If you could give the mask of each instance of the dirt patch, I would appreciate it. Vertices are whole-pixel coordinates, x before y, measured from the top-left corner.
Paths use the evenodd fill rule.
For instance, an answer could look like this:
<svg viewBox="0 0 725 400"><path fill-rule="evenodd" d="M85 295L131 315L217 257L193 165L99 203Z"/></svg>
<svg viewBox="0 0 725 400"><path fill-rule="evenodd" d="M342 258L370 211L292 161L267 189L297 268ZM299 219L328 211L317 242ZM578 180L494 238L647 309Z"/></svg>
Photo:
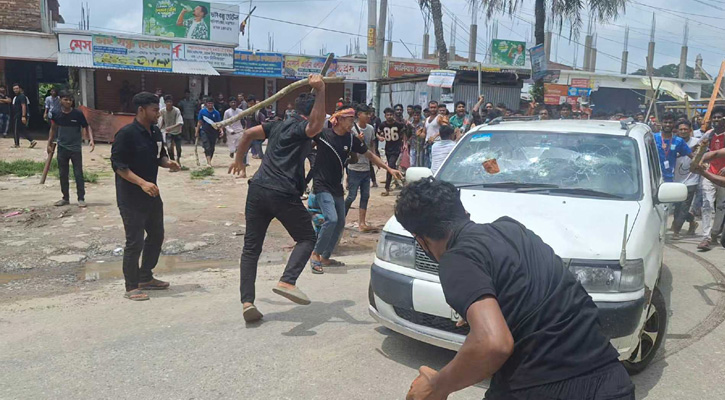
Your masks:
<svg viewBox="0 0 725 400"><path fill-rule="evenodd" d="M3 249L0 264L0 303L26 297L42 296L82 290L96 281L86 278L85 269L103 264L106 270L118 269L116 276L120 276L121 249L125 241L122 222L116 206L114 176L110 164L110 145L100 143L92 154L83 148L84 170L98 174L98 183L86 185L87 208L81 209L76 204L74 183L71 182L71 206L57 207L51 205L61 197L58 179L50 175L44 185L39 184L39 175L20 177L11 175L0 177L0 245ZM174 173L162 169L159 173L159 187L164 204L165 238L162 254L181 263L209 260L222 261L226 265L237 265L242 248L245 228L244 207L248 185L247 180L227 175L230 160L221 147L214 161L214 174L200 179L190 179L195 168L193 146L184 145L182 152L182 164L192 169ZM345 255L372 251L376 245L379 234L362 234L356 230L357 214L356 201L347 219L348 225L336 254ZM270 227L260 265L285 261L294 243L279 223L274 221ZM368 210L368 222L380 226L392 215L395 197L380 197L381 189L372 189ZM11 148L11 140L0 140L3 161L23 160L44 161L46 143L41 141L35 149ZM247 170L251 177L261 161L250 159L252 166ZM378 171L378 181L385 180L384 172ZM99 274L97 279L104 279L107 275Z"/></svg>

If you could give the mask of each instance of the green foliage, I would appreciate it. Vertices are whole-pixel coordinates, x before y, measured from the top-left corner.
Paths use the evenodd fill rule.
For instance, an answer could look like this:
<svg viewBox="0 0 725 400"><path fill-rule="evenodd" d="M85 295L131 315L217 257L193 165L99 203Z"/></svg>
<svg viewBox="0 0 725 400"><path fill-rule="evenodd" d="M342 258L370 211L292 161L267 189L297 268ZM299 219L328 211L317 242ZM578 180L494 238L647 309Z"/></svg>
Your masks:
<svg viewBox="0 0 725 400"><path fill-rule="evenodd" d="M678 78L679 74L679 64L668 64L662 66L658 68L653 69L653 76L658 77ZM694 68L686 66L685 79L694 79ZM646 69L639 69L631 75L636 75L647 76Z"/></svg>
<svg viewBox="0 0 725 400"><path fill-rule="evenodd" d="M29 160L17 160L9 162L0 160L0 176L9 175L15 175L21 177L34 176L32 175L42 174L45 163ZM84 171L83 173L85 182L90 183L97 183L99 179L99 174L92 172ZM51 163L49 174L57 178L59 177L59 172L57 159L54 158ZM69 175L70 179L74 181L74 176L72 172Z"/></svg>
<svg viewBox="0 0 725 400"><path fill-rule="evenodd" d="M208 167L200 169L194 170L190 173L191 179L203 179L206 177L215 175L214 174L214 169L211 167Z"/></svg>

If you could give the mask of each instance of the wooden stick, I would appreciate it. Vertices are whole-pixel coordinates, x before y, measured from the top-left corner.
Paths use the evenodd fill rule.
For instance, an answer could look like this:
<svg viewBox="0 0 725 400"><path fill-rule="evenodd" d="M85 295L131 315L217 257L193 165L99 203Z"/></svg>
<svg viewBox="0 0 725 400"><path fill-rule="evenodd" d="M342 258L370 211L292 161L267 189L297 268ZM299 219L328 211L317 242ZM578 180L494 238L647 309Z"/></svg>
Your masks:
<svg viewBox="0 0 725 400"><path fill-rule="evenodd" d="M233 123L247 116L255 114L258 111L277 101L281 98L299 88L309 84L309 79L307 78L293 83L285 87L267 99L255 105L228 119L213 124L214 129L220 129ZM326 83L339 83L344 81L344 77L326 77L322 79Z"/></svg>
<svg viewBox="0 0 725 400"><path fill-rule="evenodd" d="M651 99L647 114L645 118L645 122L648 123L650 115L651 115L654 104L655 104L658 97L659 90L662 83L661 79L657 87L656 91L653 92L653 95ZM654 90L654 87L652 87L652 90ZM656 113L656 107L655 109L655 115ZM652 80L650 83L651 83L652 86ZM650 79L651 81L651 76Z"/></svg>
<svg viewBox="0 0 725 400"><path fill-rule="evenodd" d="M703 132L703 136L696 153L690 166L690 172L696 172L699 168L703 157L709 148L710 136L705 133L709 130L709 125L712 111L713 109L719 93L718 89L722 82L723 76L725 73L725 61L723 61L718 75L713 90L703 122L701 126L701 132Z"/></svg>
<svg viewBox="0 0 725 400"><path fill-rule="evenodd" d="M42 176L40 182L40 184L44 184L46 180L51 164L56 147L56 143L51 143L51 151L48 155L43 171Z"/></svg>
<svg viewBox="0 0 725 400"><path fill-rule="evenodd" d="M196 137L195 139L194 150L196 162L197 167L200 167L200 164L198 152L198 147L199 137Z"/></svg>

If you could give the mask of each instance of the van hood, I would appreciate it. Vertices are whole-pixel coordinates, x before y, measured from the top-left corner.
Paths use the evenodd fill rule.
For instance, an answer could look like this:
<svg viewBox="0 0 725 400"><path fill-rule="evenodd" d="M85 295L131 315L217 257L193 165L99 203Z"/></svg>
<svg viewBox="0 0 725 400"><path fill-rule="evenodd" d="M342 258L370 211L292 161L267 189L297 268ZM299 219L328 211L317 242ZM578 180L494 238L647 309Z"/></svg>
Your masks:
<svg viewBox="0 0 725 400"><path fill-rule="evenodd" d="M520 222L539 236L562 258L599 259L619 259L621 251L625 215L629 215L628 232L632 232L640 206L637 201L617 201L606 199L600 199L492 191L461 189L461 199L472 220L478 223L490 223L501 217L508 216ZM384 227L387 232L409 235L393 216Z"/></svg>

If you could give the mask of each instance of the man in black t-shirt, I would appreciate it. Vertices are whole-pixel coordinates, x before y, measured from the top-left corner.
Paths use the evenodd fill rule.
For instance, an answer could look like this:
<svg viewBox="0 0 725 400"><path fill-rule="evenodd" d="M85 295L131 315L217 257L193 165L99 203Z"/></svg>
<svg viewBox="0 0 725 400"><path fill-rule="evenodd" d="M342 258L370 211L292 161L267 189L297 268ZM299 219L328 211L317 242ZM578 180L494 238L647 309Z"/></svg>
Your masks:
<svg viewBox="0 0 725 400"><path fill-rule="evenodd" d="M0 85L0 133L2 133L3 137L6 137L9 129L10 123L10 110L12 102L11 98L7 96L6 89L5 85Z"/></svg>
<svg viewBox="0 0 725 400"><path fill-rule="evenodd" d="M36 146L37 142L31 139L27 132L28 116L29 115L28 100L20 84L16 83L13 86L13 90L16 95L12 101L13 120L14 140L14 147L17 148L20 146L20 138L22 137L30 142L30 149Z"/></svg>
<svg viewBox="0 0 725 400"><path fill-rule="evenodd" d="M304 93L297 98L295 104L297 115L286 120L265 123L246 130L237 148L234 162L229 168L229 173L247 175L244 157L254 140L269 140L267 150L259 168L249 183L245 209L246 231L240 265L240 291L244 318L247 323L262 319L262 314L255 306L255 284L258 261L269 224L275 218L281 222L296 244L289 258L283 276L272 291L298 304L307 305L311 301L296 285L296 281L306 265L315 244L316 236L312 226L310 214L300 200L305 188L304 160L310 150L311 139L322 130L325 120L325 84L320 75L310 75L310 85L316 90L316 94Z"/></svg>
<svg viewBox="0 0 725 400"><path fill-rule="evenodd" d="M390 108L384 109L385 121L380 124L377 130L377 136L379 141L385 141L385 153L388 167L395 169L397 166L397 161L400 155L404 138L404 134L408 125L404 120L398 121L395 116L394 110ZM385 192L381 193L382 196L389 196L392 176L389 172L386 176ZM402 115L402 105L400 105L400 112ZM395 186L398 186L397 181Z"/></svg>
<svg viewBox="0 0 725 400"><path fill-rule="evenodd" d="M325 221L319 233L311 261L313 273L322 274L324 266L340 266L344 263L330 259L332 253L344 228L345 222L345 208L344 193L342 183L345 168L349 156L353 152L366 156L372 163L387 170L389 175L402 179L401 173L392 167L385 165L380 158L369 151L366 145L357 136L352 134L355 112L351 106L343 106L330 117L331 129L327 128L314 138L318 150L314 167L312 174L314 179L313 188L319 207L322 211Z"/></svg>
<svg viewBox="0 0 725 400"><path fill-rule="evenodd" d="M88 128L88 124L84 115L81 111L73 108L73 98L69 91L61 91L59 96L61 109L59 113L53 112L51 116L51 125L47 148L48 154L53 154L53 139L57 138L59 176L62 195L62 199L56 202L54 206L64 206L69 204L69 161L73 163L74 177L76 184L79 208L86 207L83 171L82 166L82 143L83 137L82 130L88 136L91 149L90 153L94 151L95 147L93 136Z"/></svg>
<svg viewBox="0 0 725 400"><path fill-rule="evenodd" d="M439 262L439 277L447 303L470 325L470 331L456 357L438 372L424 366L420 368L420 375L412 384L407 399L444 399L452 393L492 377L485 399L584 399L597 400L634 399L634 387L625 369L618 361L618 353L600 330L597 307L582 286L564 266L561 260L541 238L511 218L503 217L490 224L477 224L471 221L461 202L458 189L449 183L429 178L405 187L396 203L395 214L398 221L415 239L428 256Z"/></svg>

